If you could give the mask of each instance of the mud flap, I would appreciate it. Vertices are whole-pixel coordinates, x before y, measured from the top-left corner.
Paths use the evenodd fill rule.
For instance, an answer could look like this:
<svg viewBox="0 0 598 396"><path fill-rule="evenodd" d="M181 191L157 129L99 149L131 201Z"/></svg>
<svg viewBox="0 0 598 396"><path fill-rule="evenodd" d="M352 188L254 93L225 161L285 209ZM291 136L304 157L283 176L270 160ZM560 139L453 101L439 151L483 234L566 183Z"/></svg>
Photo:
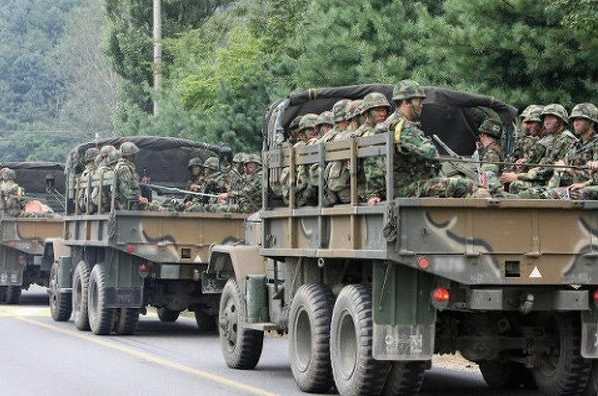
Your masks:
<svg viewBox="0 0 598 396"><path fill-rule="evenodd" d="M582 324L581 355L585 358L590 359L594 359L598 358L598 309L593 306L590 310L582 312Z"/></svg>
<svg viewBox="0 0 598 396"><path fill-rule="evenodd" d="M431 360L434 350L434 344L436 311L430 303L433 280L432 275L390 262L374 263L373 298L372 302L374 323L373 357L379 360Z"/></svg>
<svg viewBox="0 0 598 396"><path fill-rule="evenodd" d="M21 286L23 283L23 274L27 263L19 258L22 253L15 249L2 246L0 248L0 286Z"/></svg>
<svg viewBox="0 0 598 396"><path fill-rule="evenodd" d="M60 292L64 293L68 293L72 292L72 273L73 269L72 260L70 256L63 256L59 258L58 263L57 286Z"/></svg>

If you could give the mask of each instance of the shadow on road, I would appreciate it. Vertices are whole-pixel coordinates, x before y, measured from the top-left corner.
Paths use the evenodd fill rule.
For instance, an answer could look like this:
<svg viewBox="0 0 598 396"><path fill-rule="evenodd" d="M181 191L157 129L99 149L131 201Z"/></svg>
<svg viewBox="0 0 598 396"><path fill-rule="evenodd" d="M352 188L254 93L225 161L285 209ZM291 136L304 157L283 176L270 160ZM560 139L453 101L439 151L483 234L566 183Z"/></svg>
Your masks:
<svg viewBox="0 0 598 396"><path fill-rule="evenodd" d="M47 289L39 286L33 286L28 290L22 292L21 301L19 305L28 306L48 306L49 302L48 298Z"/></svg>

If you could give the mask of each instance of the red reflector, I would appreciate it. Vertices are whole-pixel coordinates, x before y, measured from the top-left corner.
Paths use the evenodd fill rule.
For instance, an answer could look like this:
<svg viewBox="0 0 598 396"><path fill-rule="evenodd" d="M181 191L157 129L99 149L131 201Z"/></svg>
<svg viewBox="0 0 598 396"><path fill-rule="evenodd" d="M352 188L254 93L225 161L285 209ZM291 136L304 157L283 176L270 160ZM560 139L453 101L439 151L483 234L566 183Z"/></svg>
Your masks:
<svg viewBox="0 0 598 396"><path fill-rule="evenodd" d="M144 263L143 263L139 266L138 270L140 270L138 271L144 273L149 271L149 267Z"/></svg>
<svg viewBox="0 0 598 396"><path fill-rule="evenodd" d="M596 290L593 295L593 297L594 301L598 301L598 290Z"/></svg>
<svg viewBox="0 0 598 396"><path fill-rule="evenodd" d="M444 288L438 288L434 290L433 295L433 299L440 302L443 301L448 301L450 297L450 294L448 290Z"/></svg>
<svg viewBox="0 0 598 396"><path fill-rule="evenodd" d="M418 266L423 269L425 269L429 267L429 261L427 257L425 256L420 256L418 260Z"/></svg>
<svg viewBox="0 0 598 396"><path fill-rule="evenodd" d="M13 241L14 242L10 242L10 246L13 247L17 244Z"/></svg>
<svg viewBox="0 0 598 396"><path fill-rule="evenodd" d="M134 245L130 244L126 247L127 252L133 252L134 250Z"/></svg>

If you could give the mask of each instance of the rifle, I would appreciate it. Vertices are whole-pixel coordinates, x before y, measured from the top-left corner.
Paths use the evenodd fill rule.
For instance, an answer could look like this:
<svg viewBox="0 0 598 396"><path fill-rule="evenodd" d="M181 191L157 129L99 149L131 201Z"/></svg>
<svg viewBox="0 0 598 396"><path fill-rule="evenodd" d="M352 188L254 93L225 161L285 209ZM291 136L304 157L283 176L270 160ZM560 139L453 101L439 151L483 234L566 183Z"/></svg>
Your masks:
<svg viewBox="0 0 598 396"><path fill-rule="evenodd" d="M146 186L160 193L170 193L182 195L187 195L187 194L205 197L217 198L220 196L217 194L210 194L181 189L177 188L164 186L155 184L145 183L140 183L141 186Z"/></svg>
<svg viewBox="0 0 598 396"><path fill-rule="evenodd" d="M455 152L435 134L431 135L435 141L449 154L451 158L444 161L452 163L453 167L459 172L469 178L474 179L475 175L471 169L466 169L459 167L454 164L456 162L470 162L467 161ZM479 158L472 158L471 162L476 164L477 181L481 181L481 170L480 163Z"/></svg>
<svg viewBox="0 0 598 396"><path fill-rule="evenodd" d="M564 169L570 168L573 169L583 170L590 169L586 166L572 165L549 164L531 163L518 164L513 162L499 161L481 161L472 159L458 158L437 157L436 160L443 162L452 162L450 161L458 162L480 164L507 165L505 166L523 165L534 168L535 167L547 168Z"/></svg>

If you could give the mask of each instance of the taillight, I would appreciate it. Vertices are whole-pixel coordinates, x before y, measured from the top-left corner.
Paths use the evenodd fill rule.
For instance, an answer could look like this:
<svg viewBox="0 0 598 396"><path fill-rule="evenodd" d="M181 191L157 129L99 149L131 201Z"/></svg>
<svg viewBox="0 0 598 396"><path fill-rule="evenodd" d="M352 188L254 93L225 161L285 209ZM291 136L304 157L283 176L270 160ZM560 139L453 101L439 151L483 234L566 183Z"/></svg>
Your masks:
<svg viewBox="0 0 598 396"><path fill-rule="evenodd" d="M433 290L432 295L432 304L436 309L441 310L447 308L450 298L450 294L449 290L445 288L440 287Z"/></svg>

